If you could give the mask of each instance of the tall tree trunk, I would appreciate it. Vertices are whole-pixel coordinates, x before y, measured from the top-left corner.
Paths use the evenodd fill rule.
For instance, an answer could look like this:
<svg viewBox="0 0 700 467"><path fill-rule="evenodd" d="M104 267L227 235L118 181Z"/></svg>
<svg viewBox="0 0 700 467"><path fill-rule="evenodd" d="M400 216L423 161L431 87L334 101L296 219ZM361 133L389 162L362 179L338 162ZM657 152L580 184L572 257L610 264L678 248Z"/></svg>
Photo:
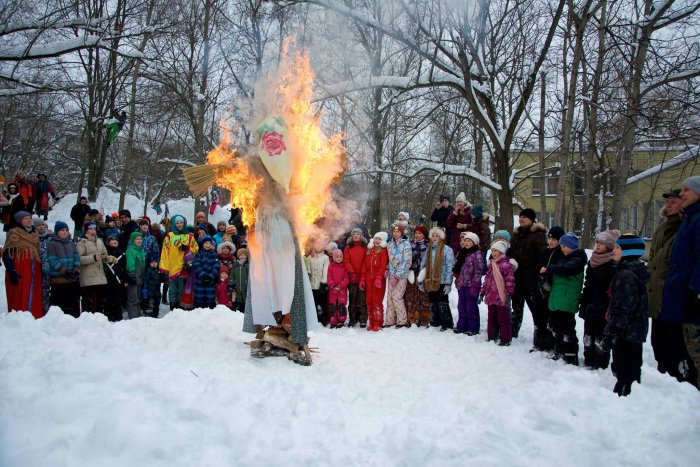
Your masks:
<svg viewBox="0 0 700 467"><path fill-rule="evenodd" d="M540 221L543 221L547 210L545 186L546 182L545 163L545 127L546 105L546 73L541 71L540 76L541 85L540 104L540 113L538 133L539 157L539 165L540 193L539 197L540 203Z"/></svg>

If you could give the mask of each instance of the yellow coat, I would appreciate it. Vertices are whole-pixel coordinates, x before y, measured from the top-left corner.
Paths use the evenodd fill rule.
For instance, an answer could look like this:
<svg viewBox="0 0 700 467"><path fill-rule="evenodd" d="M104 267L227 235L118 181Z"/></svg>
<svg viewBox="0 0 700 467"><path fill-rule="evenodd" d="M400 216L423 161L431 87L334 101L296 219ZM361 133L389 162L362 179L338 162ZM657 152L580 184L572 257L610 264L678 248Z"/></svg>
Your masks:
<svg viewBox="0 0 700 467"><path fill-rule="evenodd" d="M169 232L164 238L160 261L160 271L167 274L169 279L174 279L178 276L182 269L184 261L184 256L188 253L196 254L198 250L198 245L193 234L188 233L180 234ZM185 245L186 247L183 251L180 245Z"/></svg>

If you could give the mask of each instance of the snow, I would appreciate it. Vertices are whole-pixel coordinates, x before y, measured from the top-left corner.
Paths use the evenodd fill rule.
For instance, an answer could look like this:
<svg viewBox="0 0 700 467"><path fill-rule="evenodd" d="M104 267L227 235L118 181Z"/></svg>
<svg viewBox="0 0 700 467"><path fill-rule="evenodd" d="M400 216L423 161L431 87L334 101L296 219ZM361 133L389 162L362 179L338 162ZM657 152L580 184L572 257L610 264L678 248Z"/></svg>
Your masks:
<svg viewBox="0 0 700 467"><path fill-rule="evenodd" d="M626 184L628 185L635 182L658 173L662 171L692 160L696 158L700 155L700 146L696 146L672 158L667 161L663 162L627 179Z"/></svg>
<svg viewBox="0 0 700 467"><path fill-rule="evenodd" d="M31 44L15 47L11 47L0 51L0 60L20 60L26 58L34 58L49 57L58 55L79 49L91 47L99 45L101 40L99 36L86 36L84 37L78 37L62 41L44 44Z"/></svg>
<svg viewBox="0 0 700 467"><path fill-rule="evenodd" d="M5 289L0 286L0 426L0 465L16 466L133 465L163 466L282 465L431 465L439 466L494 465L693 465L700 431L693 408L698 406L699 391L657 372L650 344L645 343L642 385L635 384L629 397L620 399L611 391L615 381L610 371L589 371L549 360L542 353L527 353L532 345L532 323L528 312L519 339L506 349L485 341L486 307L481 305L481 335L473 337L438 332L435 328L386 329L374 334L358 328L337 330L320 329L311 333L311 346L320 348L311 367L300 367L282 358L252 359L245 344L252 336L242 333L242 315L225 309L168 312L161 306L161 319L141 318L112 324L100 315L83 314L77 321L54 307L42 320L35 320L27 313L7 313ZM52 220L65 219L76 198L69 194L51 213ZM170 201L171 214L193 212L192 200ZM118 194L102 190L100 194L106 211L115 210ZM142 208L143 202L128 195L126 205L136 215ZM449 297L455 318L457 293L454 289ZM227 217L228 211L220 209L213 219ZM584 322L577 320L577 329L581 340Z"/></svg>

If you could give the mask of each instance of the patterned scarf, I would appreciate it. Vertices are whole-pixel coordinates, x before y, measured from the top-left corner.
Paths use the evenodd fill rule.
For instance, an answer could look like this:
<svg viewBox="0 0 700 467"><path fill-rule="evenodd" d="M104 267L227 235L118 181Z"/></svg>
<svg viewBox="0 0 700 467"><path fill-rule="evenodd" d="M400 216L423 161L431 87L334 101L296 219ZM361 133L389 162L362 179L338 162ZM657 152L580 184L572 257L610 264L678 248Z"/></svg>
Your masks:
<svg viewBox="0 0 700 467"><path fill-rule="evenodd" d="M8 233L4 249L8 254L11 259L21 261L27 258L40 261L39 238L36 231L27 232L24 227L19 226L11 229Z"/></svg>
<svg viewBox="0 0 700 467"><path fill-rule="evenodd" d="M442 268L445 243L441 240L436 249L435 256L435 260L433 265L432 257L433 249L431 244L427 249L426 266L425 288L427 292L434 292L439 290L441 284Z"/></svg>

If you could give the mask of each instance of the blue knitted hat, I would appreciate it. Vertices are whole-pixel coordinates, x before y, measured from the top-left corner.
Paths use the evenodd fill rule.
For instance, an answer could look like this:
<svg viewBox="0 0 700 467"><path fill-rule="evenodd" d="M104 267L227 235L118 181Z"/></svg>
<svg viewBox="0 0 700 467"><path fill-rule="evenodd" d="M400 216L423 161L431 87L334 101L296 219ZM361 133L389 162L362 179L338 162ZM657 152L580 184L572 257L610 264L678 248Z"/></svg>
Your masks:
<svg viewBox="0 0 700 467"><path fill-rule="evenodd" d="M573 250L579 249L579 241L575 234L570 231L562 236L559 240L560 246L565 246Z"/></svg>
<svg viewBox="0 0 700 467"><path fill-rule="evenodd" d="M642 238L636 235L629 233L627 233L620 236L616 242L621 248L623 258L628 258L637 259L643 255L645 251L645 244Z"/></svg>
<svg viewBox="0 0 700 467"><path fill-rule="evenodd" d="M57 233L62 230L69 230L69 227L65 222L61 221L56 221L54 227L54 232Z"/></svg>

